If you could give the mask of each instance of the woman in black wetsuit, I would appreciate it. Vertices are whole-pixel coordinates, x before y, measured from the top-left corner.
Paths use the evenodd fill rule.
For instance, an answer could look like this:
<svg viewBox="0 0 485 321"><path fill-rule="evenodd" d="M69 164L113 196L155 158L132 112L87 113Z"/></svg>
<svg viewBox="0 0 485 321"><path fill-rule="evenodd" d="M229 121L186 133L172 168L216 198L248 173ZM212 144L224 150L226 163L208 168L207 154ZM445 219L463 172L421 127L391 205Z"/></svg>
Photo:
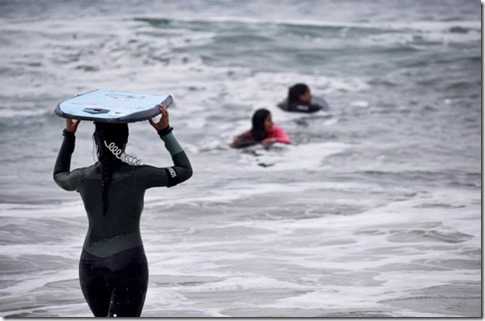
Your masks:
<svg viewBox="0 0 485 321"><path fill-rule="evenodd" d="M303 83L298 83L288 88L288 95L286 99L278 104L276 105L285 111L294 112L311 113L316 112L320 110L325 110L329 109L327 102L322 98L313 97L310 90L309 86Z"/></svg>
<svg viewBox="0 0 485 321"><path fill-rule="evenodd" d="M62 189L80 192L89 221L89 226L83 247L79 267L79 275L82 292L95 317L137 317L141 315L146 295L148 280L148 266L140 233L140 219L143 208L145 189L163 186L171 187L188 179L193 175L191 165L187 156L175 138L169 125L169 113L164 107L160 106L162 116L159 122L150 121L165 145L172 158L174 166L162 168L145 165L130 165L120 159L125 159L121 153L125 148L128 138L128 124L96 123L93 137L97 147L98 162L89 167L81 168L70 171L71 156L75 146L75 133L80 121L66 120L66 128L63 133L64 139L54 169L54 180Z"/></svg>

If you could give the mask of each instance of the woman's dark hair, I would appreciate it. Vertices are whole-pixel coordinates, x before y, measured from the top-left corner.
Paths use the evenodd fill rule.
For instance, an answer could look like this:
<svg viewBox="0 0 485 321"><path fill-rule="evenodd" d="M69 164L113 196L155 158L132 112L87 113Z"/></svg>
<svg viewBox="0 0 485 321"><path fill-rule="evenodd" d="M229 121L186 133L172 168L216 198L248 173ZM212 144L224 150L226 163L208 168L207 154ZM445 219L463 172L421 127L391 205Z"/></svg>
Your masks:
<svg viewBox="0 0 485 321"><path fill-rule="evenodd" d="M255 140L259 142L265 139L268 134L265 129L265 121L268 116L271 113L266 109L257 109L253 115L252 120L252 125L251 134Z"/></svg>
<svg viewBox="0 0 485 321"><path fill-rule="evenodd" d="M95 129L93 136L97 149L97 156L101 164L102 188L103 216L105 215L108 209L108 190L112 180L113 169L120 165L121 161L110 151L106 145L114 144L118 149L122 150L127 142L129 133L128 128L128 124L124 123L105 123L95 122Z"/></svg>
<svg viewBox="0 0 485 321"><path fill-rule="evenodd" d="M288 93L288 103L297 102L299 101L299 97L304 94L310 90L308 86L306 84L302 83L298 83L289 88Z"/></svg>

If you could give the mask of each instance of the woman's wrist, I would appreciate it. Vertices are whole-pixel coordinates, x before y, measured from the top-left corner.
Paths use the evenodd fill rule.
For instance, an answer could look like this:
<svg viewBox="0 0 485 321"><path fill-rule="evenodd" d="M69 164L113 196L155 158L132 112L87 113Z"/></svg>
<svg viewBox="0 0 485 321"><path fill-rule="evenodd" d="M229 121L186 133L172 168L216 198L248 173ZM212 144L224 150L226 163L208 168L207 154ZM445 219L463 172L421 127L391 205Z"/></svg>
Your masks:
<svg viewBox="0 0 485 321"><path fill-rule="evenodd" d="M162 129L157 132L160 137L164 136L169 133L172 132L173 128L174 127L172 127L168 125L168 126L163 129Z"/></svg>
<svg viewBox="0 0 485 321"><path fill-rule="evenodd" d="M75 136L74 132L70 131L67 128L63 130L63 136L69 138L75 138Z"/></svg>

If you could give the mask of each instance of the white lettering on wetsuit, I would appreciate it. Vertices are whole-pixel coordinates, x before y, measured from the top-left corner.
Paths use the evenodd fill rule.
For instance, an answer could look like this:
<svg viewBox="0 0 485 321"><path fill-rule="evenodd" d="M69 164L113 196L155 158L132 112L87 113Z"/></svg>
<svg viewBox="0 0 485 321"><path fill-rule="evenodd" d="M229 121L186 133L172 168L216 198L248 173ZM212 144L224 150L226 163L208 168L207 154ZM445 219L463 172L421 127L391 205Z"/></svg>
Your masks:
<svg viewBox="0 0 485 321"><path fill-rule="evenodd" d="M297 104L296 109L304 111L308 111L309 110L309 106L302 105L298 105Z"/></svg>
<svg viewBox="0 0 485 321"><path fill-rule="evenodd" d="M177 175L175 171L172 167L168 167L170 168L167 168L172 178L175 178Z"/></svg>

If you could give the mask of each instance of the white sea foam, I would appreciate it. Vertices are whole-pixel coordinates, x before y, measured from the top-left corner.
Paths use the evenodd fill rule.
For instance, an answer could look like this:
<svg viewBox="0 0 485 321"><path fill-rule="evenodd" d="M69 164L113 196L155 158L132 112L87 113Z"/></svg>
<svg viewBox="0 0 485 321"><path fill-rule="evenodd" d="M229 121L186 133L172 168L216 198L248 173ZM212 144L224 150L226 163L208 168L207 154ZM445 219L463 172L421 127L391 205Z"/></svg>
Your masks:
<svg viewBox="0 0 485 321"><path fill-rule="evenodd" d="M153 266L156 271L172 275L195 275L220 277L221 281L211 280L187 287L182 284L172 284L171 289L179 294L204 292L209 296L222 291L280 290L293 291L283 298L267 304L260 302L256 307L289 308L312 308L339 309L342 305L338 298L347 297L346 306L347 310L370 309L382 309L382 300L399 300L403 294L447 284L447 280L459 278L463 282L473 282L476 273L467 268L460 270L460 277L456 273L456 268L436 272L435 268L443 265L442 246L456 249L455 253L444 260L467 260L467 254L460 254L459 250L465 246L476 249L480 241L478 236L461 240L457 230L466 230L474 235L479 235L479 228L473 227L473 220L468 223L470 230L464 229L463 220L458 227L453 220L442 223L443 210L431 213L424 207L420 210L416 207L429 201L427 195L405 202L400 201L353 216L337 216L298 220L286 220L274 221L256 220L227 223L216 221L195 227L174 245L163 245L165 254L157 258ZM411 240L395 243L391 237L400 231L407 233L408 229L418 227L424 232L448 233L452 242L430 238L417 241ZM447 191L432 195L434 201L459 202L459 198L449 199ZM270 275L258 274L282 263L287 269L274 271ZM422 316L423 314L410 311L393 312L394 316ZM224 234L204 234L217 227ZM268 186L268 190L283 192L282 187ZM200 242L201 235L207 235L212 242ZM293 282L283 281L287 272L292 275ZM247 231L229 237L228 231ZM184 307L191 308L190 300L184 299ZM322 187L326 184L314 182L313 188ZM286 187L284 191L297 192L294 187ZM406 268L410 271L397 271L396 267ZM446 314L430 313L429 316L442 316ZM374 186L375 191L379 190L379 186ZM470 219L474 209L470 209ZM260 271L257 267L266 267Z"/></svg>
<svg viewBox="0 0 485 321"><path fill-rule="evenodd" d="M340 143L332 143L311 143L303 145L295 146L290 145L286 146L276 146L271 150L266 150L258 146L255 149L255 153L241 153L240 164L247 164L246 170L256 170L260 171L265 170L271 171L276 170L287 170L308 171L317 170L326 166L324 160L328 156L341 153L347 149L348 145Z"/></svg>

